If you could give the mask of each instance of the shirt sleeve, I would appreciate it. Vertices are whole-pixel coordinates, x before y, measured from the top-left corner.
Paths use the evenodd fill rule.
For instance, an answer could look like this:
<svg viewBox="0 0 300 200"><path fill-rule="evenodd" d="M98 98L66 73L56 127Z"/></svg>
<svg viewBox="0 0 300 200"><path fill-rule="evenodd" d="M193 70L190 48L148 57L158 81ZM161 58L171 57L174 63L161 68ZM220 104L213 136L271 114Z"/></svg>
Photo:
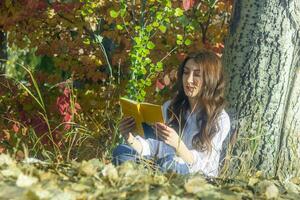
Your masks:
<svg viewBox="0 0 300 200"><path fill-rule="evenodd" d="M142 156L151 156L151 150L150 145L147 141L147 140L142 137L138 135L134 137L140 142L142 146L142 150L140 154Z"/></svg>
<svg viewBox="0 0 300 200"><path fill-rule="evenodd" d="M154 139L150 138L146 139L140 136L135 136L136 139L139 140L142 146L142 150L140 154L142 156L147 156L161 158L166 156L170 154L175 154L175 149L161 141Z"/></svg>
<svg viewBox="0 0 300 200"><path fill-rule="evenodd" d="M223 111L219 119L219 130L212 140L212 150L210 154L206 151L202 152L194 149L191 150L192 156L193 154L194 161L193 163L189 165L191 173L202 171L205 175L210 176L218 176L219 161L222 148L222 144L229 132L230 128L230 120L228 114L224 111Z"/></svg>

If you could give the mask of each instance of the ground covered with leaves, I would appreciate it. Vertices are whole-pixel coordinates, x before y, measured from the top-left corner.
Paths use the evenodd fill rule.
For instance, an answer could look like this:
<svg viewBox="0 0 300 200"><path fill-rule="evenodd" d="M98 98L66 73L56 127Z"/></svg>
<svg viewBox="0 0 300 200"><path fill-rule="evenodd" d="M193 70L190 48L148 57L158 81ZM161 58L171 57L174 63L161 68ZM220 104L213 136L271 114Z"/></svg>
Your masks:
<svg viewBox="0 0 300 200"><path fill-rule="evenodd" d="M25 159L21 162L16 161L6 154L0 154L0 199L61 199L65 200L72 199L159 199L163 200L172 199L274 199L299 199L300 195L300 178L294 178L288 181L270 180L264 180L258 177L252 177L243 179L221 179L207 180L202 175L183 176L172 174L164 174L156 172L141 165L134 164L129 162L118 167L115 167L111 164L104 164L97 159L93 159L88 161L67 163L63 164L53 164L30 158Z"/></svg>

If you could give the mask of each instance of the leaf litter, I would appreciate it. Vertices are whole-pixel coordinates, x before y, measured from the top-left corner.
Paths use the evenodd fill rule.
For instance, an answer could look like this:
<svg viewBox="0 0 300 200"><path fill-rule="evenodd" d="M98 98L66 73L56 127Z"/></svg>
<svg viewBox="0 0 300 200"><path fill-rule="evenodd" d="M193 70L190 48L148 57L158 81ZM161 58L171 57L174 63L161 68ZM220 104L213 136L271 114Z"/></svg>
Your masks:
<svg viewBox="0 0 300 200"><path fill-rule="evenodd" d="M54 164L44 162L36 160L27 160L23 162L17 162L9 156L5 154L0 154L0 199L53 200L94 199L137 199L141 200L146 199L168 200L187 199L205 199L209 200L220 199L230 200L235 199L300 199L300 178L296 177L281 182L275 179L264 179L258 176L244 178L242 179L223 179L219 178L211 179L207 179L199 174L185 176L169 173L164 174L141 165L129 162L117 167L111 164L105 164L97 159L79 162L74 161L70 163Z"/></svg>

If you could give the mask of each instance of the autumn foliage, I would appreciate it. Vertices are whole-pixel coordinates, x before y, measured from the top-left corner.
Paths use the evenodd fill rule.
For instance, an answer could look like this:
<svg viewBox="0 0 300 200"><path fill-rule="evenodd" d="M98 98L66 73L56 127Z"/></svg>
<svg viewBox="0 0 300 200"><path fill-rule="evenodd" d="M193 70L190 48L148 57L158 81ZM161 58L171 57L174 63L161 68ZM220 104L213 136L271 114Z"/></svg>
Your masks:
<svg viewBox="0 0 300 200"><path fill-rule="evenodd" d="M116 138L111 134L117 120L120 116L118 104L118 97L125 94L125 88L132 78L131 75L136 63L133 57L138 52L147 52L142 59L149 59L149 65L144 65L147 71L152 62L161 69L152 73L150 81L144 89L146 100L153 99L159 103L169 97L169 91L173 89L178 64L183 60L187 52L194 51L203 48L209 48L221 55L224 47L223 42L228 29L228 25L232 4L232 0L191 0L175 1L167 0L133 1L73 0L69 1L23 0L5 0L0 2L0 30L8 33L7 40L9 46L15 45L19 48L35 48L35 55L43 61L33 73L38 83L45 102L49 123L38 113L43 111L37 107L31 96L16 83L5 78L1 78L0 102L1 110L0 125L1 129L0 140L0 146L3 152L4 147L16 144L11 143L12 133L27 135L31 128L40 136L50 132L56 143L63 146L65 141L64 133L75 129L78 123L101 136L101 140L107 145ZM144 49L143 44L138 48L136 37L141 37L143 42L146 34L150 34ZM71 87L62 84L68 79L72 81ZM26 76L29 88L33 88L30 78ZM1 107L8 102L9 107ZM167 9L170 14L166 17Z"/></svg>

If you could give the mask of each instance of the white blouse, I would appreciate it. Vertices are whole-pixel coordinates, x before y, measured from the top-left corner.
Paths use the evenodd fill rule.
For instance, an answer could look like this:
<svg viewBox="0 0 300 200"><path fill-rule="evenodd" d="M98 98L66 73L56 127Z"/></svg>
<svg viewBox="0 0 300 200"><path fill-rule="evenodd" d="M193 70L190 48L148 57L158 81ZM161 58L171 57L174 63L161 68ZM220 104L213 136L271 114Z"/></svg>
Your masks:
<svg viewBox="0 0 300 200"><path fill-rule="evenodd" d="M218 176L219 161L222 148L222 144L229 132L230 128L230 120L228 114L223 110L220 116L218 121L219 125L219 130L216 134L212 140L212 153L198 151L192 147L192 142L193 136L199 132L198 124L200 123L196 121L196 113L191 114L187 111L187 117L186 124L180 136L182 140L187 147L193 155L194 159L194 163L188 165L190 173L201 172L208 176ZM183 159L177 156L174 148L167 144L161 141L154 139L150 138L146 139L140 136L135 137L141 142L143 149L141 153L142 156L148 156L160 158L164 157L170 154L175 155L174 159L180 163L186 163ZM171 102L171 100L168 101L163 104L163 116L165 121L167 121L167 110Z"/></svg>

